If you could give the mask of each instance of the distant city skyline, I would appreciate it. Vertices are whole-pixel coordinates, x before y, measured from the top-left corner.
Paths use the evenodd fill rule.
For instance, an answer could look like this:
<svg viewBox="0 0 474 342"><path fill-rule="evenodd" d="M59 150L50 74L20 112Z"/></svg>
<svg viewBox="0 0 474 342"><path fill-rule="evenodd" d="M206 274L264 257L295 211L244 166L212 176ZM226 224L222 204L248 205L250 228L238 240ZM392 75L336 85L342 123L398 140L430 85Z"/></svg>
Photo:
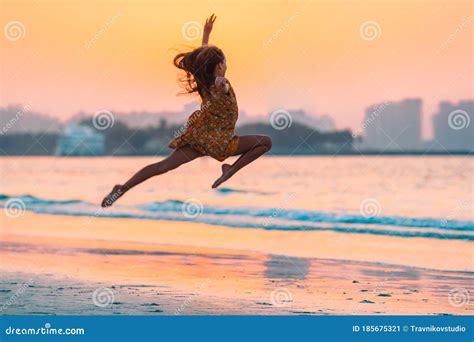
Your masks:
<svg viewBox="0 0 474 342"><path fill-rule="evenodd" d="M399 101L387 100L383 102L371 105L366 108L364 119L358 130L351 131L353 138L363 138L355 141L356 149L387 151L445 150L474 150L474 117L474 99L461 101L457 103L446 101L439 101L438 110L430 115L434 137L429 139L422 136L423 125L424 105L421 98L410 98ZM0 117L1 135L24 132L41 133L60 133L72 123L78 123L91 118L102 112L92 113L80 112L65 121L61 122L56 118L32 111L28 106L19 106L0 107ZM169 111L155 112L142 111L126 112L105 112L108 122L112 126L115 121L120 121L132 129L143 129L161 126L165 123L169 125L180 125L185 122L189 114L200 107L199 102L188 102L180 111L174 112ZM319 115L308 113L301 109L297 110L291 109L271 112L266 115L257 117L250 117L243 111L238 126L260 122L278 126L277 122L271 118L276 114L282 114L281 119L288 121L282 122L283 128L291 126L291 122L296 122L321 132L330 132L338 130L331 116L327 114Z"/></svg>
<svg viewBox="0 0 474 342"><path fill-rule="evenodd" d="M47 113L64 121L81 111L92 113L101 110L124 112L180 111L191 98L184 96L175 96L180 90L176 81L178 74L171 61L177 50L199 45L200 27L206 16L215 11L218 16L210 42L223 48L228 61L228 77L236 91L240 109L252 117L258 114L262 116L277 109L302 109L308 113L330 113L338 129L360 130L366 106L390 99L397 101L410 97L423 98L423 138L431 137L432 113L436 113L439 100L453 103L472 98L472 37L473 21L471 2L467 0L453 2L437 1L376 2L367 0L352 2L339 0L331 1L217 2L163 1L148 2L124 1L106 1L99 6L84 0L69 2L45 2L4 0L2 4L1 28L4 33L0 40L2 59L0 107L15 104L29 104L32 111ZM193 37L185 30L191 23L197 31ZM14 24L17 31L8 30ZM20 36L12 36L20 29Z"/></svg>
<svg viewBox="0 0 474 342"><path fill-rule="evenodd" d="M14 133L23 131L36 132L58 132L61 125L67 125L72 122L79 122L92 116L97 113L81 111L68 118L59 118L51 116L47 113L35 112L27 105L22 105L18 104L5 107L0 107L0 130L4 130L3 134ZM107 115L112 115L114 120L120 121L132 128L141 128L160 125L160 121L165 120L167 124L175 125L184 123L192 112L200 108L200 104L196 101L186 103L181 110L175 111L133 111L127 112L111 111L107 111ZM312 128L325 132L332 131L336 129L334 122L331 116L327 114L318 115L314 113L308 113L301 109L282 110L291 116L291 121L298 122ZM244 111L240 111L237 126L249 123L260 122L270 123L272 112L267 113L259 116L250 116Z"/></svg>

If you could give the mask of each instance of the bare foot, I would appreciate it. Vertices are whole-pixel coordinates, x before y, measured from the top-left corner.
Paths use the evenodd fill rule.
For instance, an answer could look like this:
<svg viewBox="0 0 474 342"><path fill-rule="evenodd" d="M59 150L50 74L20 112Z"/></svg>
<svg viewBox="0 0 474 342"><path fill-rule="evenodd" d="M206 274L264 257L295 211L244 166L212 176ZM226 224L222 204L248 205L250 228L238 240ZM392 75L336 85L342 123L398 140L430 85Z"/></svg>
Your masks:
<svg viewBox="0 0 474 342"><path fill-rule="evenodd" d="M212 186L212 188L216 188L221 184L227 180L232 176L229 172L232 166L229 164L222 164L222 175L216 180Z"/></svg>
<svg viewBox="0 0 474 342"><path fill-rule="evenodd" d="M122 185L115 185L112 190L103 200L101 204L102 207L104 208L112 206L112 205L118 198L122 196L125 192Z"/></svg>

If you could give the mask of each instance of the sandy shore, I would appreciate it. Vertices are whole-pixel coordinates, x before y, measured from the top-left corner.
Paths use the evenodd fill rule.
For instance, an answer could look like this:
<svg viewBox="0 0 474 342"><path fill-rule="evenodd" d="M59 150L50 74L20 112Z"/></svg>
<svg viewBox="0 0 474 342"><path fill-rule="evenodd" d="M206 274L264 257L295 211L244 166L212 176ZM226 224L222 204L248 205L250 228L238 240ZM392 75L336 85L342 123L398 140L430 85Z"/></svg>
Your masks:
<svg viewBox="0 0 474 342"><path fill-rule="evenodd" d="M333 232L268 231L256 229L234 229L201 224L123 219L108 219L38 215L27 212L22 217L13 219L2 215L0 298L3 314L321 314L471 314L474 306L466 298L473 293L472 243L456 240L448 242L431 239L341 234Z"/></svg>

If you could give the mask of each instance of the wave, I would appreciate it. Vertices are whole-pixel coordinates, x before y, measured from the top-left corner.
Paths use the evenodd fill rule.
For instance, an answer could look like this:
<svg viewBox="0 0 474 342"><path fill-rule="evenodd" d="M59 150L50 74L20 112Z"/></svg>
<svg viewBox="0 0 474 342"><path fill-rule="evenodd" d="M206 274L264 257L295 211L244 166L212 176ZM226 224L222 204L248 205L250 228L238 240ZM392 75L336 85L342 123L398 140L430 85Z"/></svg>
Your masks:
<svg viewBox="0 0 474 342"><path fill-rule="evenodd" d="M233 194L237 193L242 194L264 195L270 195L275 193L270 192L252 191L240 189L236 189L223 187L214 190L220 194Z"/></svg>
<svg viewBox="0 0 474 342"><path fill-rule="evenodd" d="M236 208L209 206L203 206L201 210L203 214L227 215L243 217L244 216L267 218L277 217L283 219L306 222L323 222L357 224L386 225L392 225L402 227L411 227L442 228L450 230L472 230L474 226L474 222L470 221L449 220L425 218L409 218L393 216L380 216L368 217L360 215L337 214L303 210L290 210L279 208L254 208L244 207ZM162 202L155 202L148 204L137 206L142 209L153 212L181 212L183 206L187 203L177 200L170 200Z"/></svg>
<svg viewBox="0 0 474 342"><path fill-rule="evenodd" d="M6 213L15 201L17 207L40 214L95 217L106 217L180 221L186 221L231 227L294 231L332 231L344 233L384 235L406 237L420 237L442 239L474 240L474 221L469 221L427 218L412 218L393 216L385 216L365 217L361 215L338 214L305 210L274 208L230 207L195 204L191 209L189 203L178 200L171 200L133 205L116 205L111 208L103 209L96 203L92 203L79 200L55 200L43 199L28 195L22 196L10 196L0 193L0 206L5 208Z"/></svg>

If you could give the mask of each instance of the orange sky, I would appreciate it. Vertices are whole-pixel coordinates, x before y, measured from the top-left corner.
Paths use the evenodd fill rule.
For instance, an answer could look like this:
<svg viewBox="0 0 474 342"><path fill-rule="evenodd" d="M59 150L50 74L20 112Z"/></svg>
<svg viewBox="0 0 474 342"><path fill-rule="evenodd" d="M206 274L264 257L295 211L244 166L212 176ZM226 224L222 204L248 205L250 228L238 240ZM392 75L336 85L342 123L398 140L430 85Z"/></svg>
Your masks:
<svg viewBox="0 0 474 342"><path fill-rule="evenodd" d="M80 110L179 110L190 98L175 95L179 90L176 80L178 73L171 63L176 49L183 49L184 45L199 46L200 40L187 41L182 32L183 25L190 21L203 22L207 15L214 12L218 15L210 42L223 48L228 60L228 76L237 93L240 108L250 115L263 114L271 110L301 108L317 114L327 113L333 116L338 128L360 128L365 109L369 104L409 97L421 97L424 101L425 134L431 126L430 117L440 100L457 100L472 98L472 39L474 22L472 2L468 0L424 1L393 0L385 1L350 0L342 1L265 1L209 0L205 1L59 0L1 0L1 53L2 73L0 105L29 102L32 108L66 119ZM378 39L366 40L361 36L360 26L367 21L375 21L380 27ZM11 21L19 21L24 27L24 37L17 40L5 31Z"/></svg>

